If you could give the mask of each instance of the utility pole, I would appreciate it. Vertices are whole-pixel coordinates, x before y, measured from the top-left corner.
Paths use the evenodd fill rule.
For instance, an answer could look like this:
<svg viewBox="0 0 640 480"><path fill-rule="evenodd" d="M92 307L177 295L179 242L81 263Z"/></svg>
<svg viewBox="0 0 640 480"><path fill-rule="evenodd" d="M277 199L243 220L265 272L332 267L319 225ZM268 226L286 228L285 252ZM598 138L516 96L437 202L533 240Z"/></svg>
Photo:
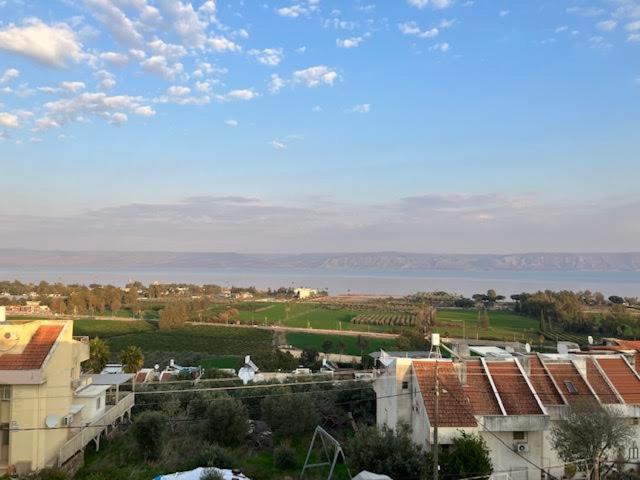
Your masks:
<svg viewBox="0 0 640 480"><path fill-rule="evenodd" d="M438 438L439 406L439 389L438 366L438 362L436 357L435 368L435 413L433 435L433 450L432 454L433 458L433 480L438 480L439 476L438 457L438 449L439 451Z"/></svg>

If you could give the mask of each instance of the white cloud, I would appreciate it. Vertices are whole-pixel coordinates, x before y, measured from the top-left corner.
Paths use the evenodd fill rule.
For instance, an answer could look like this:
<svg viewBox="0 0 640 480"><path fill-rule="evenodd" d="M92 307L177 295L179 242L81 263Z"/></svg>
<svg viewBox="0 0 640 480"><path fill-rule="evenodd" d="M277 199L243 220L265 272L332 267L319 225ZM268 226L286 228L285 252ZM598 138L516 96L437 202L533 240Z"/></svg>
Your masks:
<svg viewBox="0 0 640 480"><path fill-rule="evenodd" d="M248 31L246 29L242 28L232 32L232 35L247 39L250 36Z"/></svg>
<svg viewBox="0 0 640 480"><path fill-rule="evenodd" d="M553 31L556 33L561 33L567 31L569 27L567 25L563 25L558 27Z"/></svg>
<svg viewBox="0 0 640 480"><path fill-rule="evenodd" d="M202 15L206 17L207 21L210 23L216 21L216 16L217 8L215 0L207 0L198 8L198 12Z"/></svg>
<svg viewBox="0 0 640 480"><path fill-rule="evenodd" d="M168 95L173 96L179 96L177 97L185 96L191 93L191 89L189 87L181 86L171 86L166 90Z"/></svg>
<svg viewBox="0 0 640 480"><path fill-rule="evenodd" d="M152 49L155 54L161 55L169 59L178 59L184 56L188 53L186 48L181 45L166 43L158 38L148 43L148 46Z"/></svg>
<svg viewBox="0 0 640 480"><path fill-rule="evenodd" d="M95 77L99 80L98 88L102 90L109 90L113 88L116 84L115 76L109 72L105 70L100 70L95 73Z"/></svg>
<svg viewBox="0 0 640 480"><path fill-rule="evenodd" d="M609 19L611 20L606 20L598 22L596 25L598 29L602 31L607 32L613 31L616 27L618 23L616 20L613 20Z"/></svg>
<svg viewBox="0 0 640 480"><path fill-rule="evenodd" d="M601 8L592 6L584 7L576 6L568 7L566 10L567 13L573 14L586 17L593 17L603 15L605 12L605 10Z"/></svg>
<svg viewBox="0 0 640 480"><path fill-rule="evenodd" d="M301 5L292 5L288 7L284 7L277 9L278 15L291 18L296 18L302 15L306 15L309 11Z"/></svg>
<svg viewBox="0 0 640 480"><path fill-rule="evenodd" d="M116 52L104 52L99 55L99 58L114 66L123 67L129 62L129 56L122 53Z"/></svg>
<svg viewBox="0 0 640 480"><path fill-rule="evenodd" d="M344 39L336 39L336 43L338 47L347 49L354 48L358 47L364 39L361 35L357 37L353 37Z"/></svg>
<svg viewBox="0 0 640 480"><path fill-rule="evenodd" d="M322 112L323 110L321 106L317 105L311 108L313 109L310 109L314 112Z"/></svg>
<svg viewBox="0 0 640 480"><path fill-rule="evenodd" d="M640 33L631 33L633 34L629 34L627 38L627 41L634 42L640 42Z"/></svg>
<svg viewBox="0 0 640 480"><path fill-rule="evenodd" d="M286 144L281 141L277 139L275 139L270 142L270 143L273 148L277 150L285 150L289 147Z"/></svg>
<svg viewBox="0 0 640 480"><path fill-rule="evenodd" d="M500 10L499 12L499 16L502 17L507 17L505 16L509 15L510 11L505 9L506 10Z"/></svg>
<svg viewBox="0 0 640 480"><path fill-rule="evenodd" d="M6 69L2 75L0 75L0 84L9 82L10 81L19 77L20 73L18 69L12 68L8 68L10 69Z"/></svg>
<svg viewBox="0 0 640 480"><path fill-rule="evenodd" d="M336 71L324 65L320 65L301 70L298 70L293 73L293 79L294 83L301 83L309 87L316 87L323 84L328 85L333 85L335 81L339 79L340 77Z"/></svg>
<svg viewBox="0 0 640 480"><path fill-rule="evenodd" d="M430 50L432 50L439 51L444 53L449 51L451 47L450 47L449 43L445 42L441 42L443 43L437 43L431 47L430 46Z"/></svg>
<svg viewBox="0 0 640 480"><path fill-rule="evenodd" d="M121 125L127 122L128 121L128 117L125 113L121 112L117 112L110 115L109 119L109 123L112 124L117 125Z"/></svg>
<svg viewBox="0 0 640 480"><path fill-rule="evenodd" d="M206 28L208 22L199 18L191 3L184 3L179 0L162 0L161 5L167 16L173 18L173 28L176 34L180 36L185 44L192 47L202 47L206 39Z"/></svg>
<svg viewBox="0 0 640 480"><path fill-rule="evenodd" d="M136 60L141 61L145 59L147 55L146 54L143 50L135 49L129 49L129 54L132 58Z"/></svg>
<svg viewBox="0 0 640 480"><path fill-rule="evenodd" d="M143 45L143 37L136 25L123 11L110 0L85 0L85 3L92 12L95 17L102 23L116 41L123 45L131 47L139 47Z"/></svg>
<svg viewBox="0 0 640 480"><path fill-rule="evenodd" d="M259 95L251 89L238 89L228 92L223 98L223 100L240 100L247 101L255 98Z"/></svg>
<svg viewBox="0 0 640 480"><path fill-rule="evenodd" d="M257 59L259 63L269 66L277 66L282 60L284 56L282 48L267 48L262 50L252 49L248 53L253 56Z"/></svg>
<svg viewBox="0 0 640 480"><path fill-rule="evenodd" d="M205 93L207 93L211 91L211 85L210 83L205 81L205 82L196 81L195 85L195 89L200 92Z"/></svg>
<svg viewBox="0 0 640 480"><path fill-rule="evenodd" d="M138 106L133 109L133 112L137 115L145 117L155 116L156 112L152 107L148 106Z"/></svg>
<svg viewBox="0 0 640 480"><path fill-rule="evenodd" d="M0 31L0 49L25 56L45 65L58 68L66 66L69 61L78 62L83 58L82 46L77 40L73 31L65 24L47 25L37 18L27 20L22 28L12 25Z"/></svg>
<svg viewBox="0 0 640 480"><path fill-rule="evenodd" d="M236 52L241 51L241 47L237 44L231 40L223 36L217 36L207 39L208 44L215 52Z"/></svg>
<svg viewBox="0 0 640 480"><path fill-rule="evenodd" d="M35 125L33 131L38 132L43 132L55 128L59 128L60 124L52 118L48 117L43 117L36 120Z"/></svg>
<svg viewBox="0 0 640 480"><path fill-rule="evenodd" d="M237 120L231 119L227 119L226 121L225 119L225 124L231 127L236 127L240 124L239 123Z"/></svg>
<svg viewBox="0 0 640 480"><path fill-rule="evenodd" d="M143 70L152 73L157 74L167 79L172 80L179 74L183 72L183 65L180 63L176 63L170 64L164 56L159 55L155 55L145 60L140 64Z"/></svg>
<svg viewBox="0 0 640 480"><path fill-rule="evenodd" d="M365 113L369 113L371 110L371 105L369 104L357 104L359 105L355 105L352 109L353 112L367 114Z"/></svg>
<svg viewBox="0 0 640 480"><path fill-rule="evenodd" d="M296 54L297 53L305 53L307 49L307 47L305 46L301 46L295 49Z"/></svg>
<svg viewBox="0 0 640 480"><path fill-rule="evenodd" d="M19 128L20 126L19 120L17 115L12 114L5 112L0 112L0 126L10 128Z"/></svg>
<svg viewBox="0 0 640 480"><path fill-rule="evenodd" d="M76 81L65 81L60 83L60 88L69 92L76 93L86 88L86 86L84 82Z"/></svg>
<svg viewBox="0 0 640 480"><path fill-rule="evenodd" d="M274 94L279 92L285 85L285 80L281 78L278 74L273 73L270 77L270 80L268 85L268 89L270 93Z"/></svg>
<svg viewBox="0 0 640 480"><path fill-rule="evenodd" d="M398 25L398 26L402 34L406 35L410 35L417 36L421 38L431 38L436 37L439 33L439 29L435 27L428 30L422 31L416 22L411 21L409 22L402 23Z"/></svg>
<svg viewBox="0 0 640 480"><path fill-rule="evenodd" d="M430 4L433 8L438 9L443 9L447 8L452 4L452 0L407 0L409 5L421 9L425 7Z"/></svg>
<svg viewBox="0 0 640 480"><path fill-rule="evenodd" d="M638 21L635 21L628 23L625 27L626 30L632 32L639 31L640 29L640 20L636 20Z"/></svg>

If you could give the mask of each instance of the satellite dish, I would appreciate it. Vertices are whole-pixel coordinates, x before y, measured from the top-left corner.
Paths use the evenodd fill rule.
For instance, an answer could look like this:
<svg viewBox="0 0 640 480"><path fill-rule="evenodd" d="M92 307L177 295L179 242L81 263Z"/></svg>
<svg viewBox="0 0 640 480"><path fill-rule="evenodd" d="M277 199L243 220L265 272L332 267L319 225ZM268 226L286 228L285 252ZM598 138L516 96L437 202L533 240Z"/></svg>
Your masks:
<svg viewBox="0 0 640 480"><path fill-rule="evenodd" d="M47 415L45 419L45 424L47 428L54 428L58 427L59 423L59 417L56 415L50 414L52 415Z"/></svg>
<svg viewBox="0 0 640 480"><path fill-rule="evenodd" d="M528 353L532 352L531 351L531 345L527 342L525 345L525 351Z"/></svg>
<svg viewBox="0 0 640 480"><path fill-rule="evenodd" d="M159 370L160 367L159 364L155 364L154 367L154 368L156 371Z"/></svg>
<svg viewBox="0 0 640 480"><path fill-rule="evenodd" d="M588 340L589 345L593 345L594 341L593 337L591 336L592 335L588 336L587 340Z"/></svg>

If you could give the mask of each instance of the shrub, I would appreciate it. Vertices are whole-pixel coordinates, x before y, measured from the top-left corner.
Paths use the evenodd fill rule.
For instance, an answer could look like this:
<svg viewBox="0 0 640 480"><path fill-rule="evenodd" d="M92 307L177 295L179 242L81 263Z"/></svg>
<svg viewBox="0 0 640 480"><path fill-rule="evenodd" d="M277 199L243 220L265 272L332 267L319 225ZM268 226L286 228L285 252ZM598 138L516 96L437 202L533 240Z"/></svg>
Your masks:
<svg viewBox="0 0 640 480"><path fill-rule="evenodd" d="M146 411L138 415L132 426L132 433L141 452L147 461L159 458L166 430L167 422L167 418L163 413L150 411Z"/></svg>
<svg viewBox="0 0 640 480"><path fill-rule="evenodd" d="M311 432L317 425L319 421L319 415L315 403L309 394L293 394L286 395L266 397L261 401L262 418L272 429L277 434L281 436L290 436L304 432ZM295 418L291 417L295 414Z"/></svg>
<svg viewBox="0 0 640 480"><path fill-rule="evenodd" d="M212 399L206 413L206 429L205 436L210 441L232 446L238 445L245 438L248 431L248 415L246 407L240 400L224 395Z"/></svg>
<svg viewBox="0 0 640 480"><path fill-rule="evenodd" d="M289 470L295 468L296 464L297 464L296 459L295 452L288 443L283 443L274 450L274 464L278 469L285 470Z"/></svg>
<svg viewBox="0 0 640 480"><path fill-rule="evenodd" d="M212 443L204 446L198 456L198 460L199 466L215 467L220 468L232 468L234 465L234 456L230 450L216 443Z"/></svg>
<svg viewBox="0 0 640 480"><path fill-rule="evenodd" d="M50 468L45 468L39 471L32 477L36 480L70 480L68 475L63 469L52 467L48 467Z"/></svg>

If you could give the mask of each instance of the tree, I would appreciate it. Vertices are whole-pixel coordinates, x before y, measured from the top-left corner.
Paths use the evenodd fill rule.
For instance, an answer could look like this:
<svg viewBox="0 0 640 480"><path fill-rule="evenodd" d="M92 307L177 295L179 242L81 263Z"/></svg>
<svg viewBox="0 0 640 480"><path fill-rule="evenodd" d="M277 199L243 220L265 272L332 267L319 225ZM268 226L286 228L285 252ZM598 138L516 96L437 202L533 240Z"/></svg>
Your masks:
<svg viewBox="0 0 640 480"><path fill-rule="evenodd" d="M231 446L238 446L247 435L249 418L246 407L240 400L226 395L222 395L212 399L206 412L206 425L205 436L209 441Z"/></svg>
<svg viewBox="0 0 640 480"><path fill-rule="evenodd" d="M354 435L345 442L346 457L350 470L358 472L364 470L386 475L396 479L406 479L423 478L429 469L426 457L421 447L412 442L408 426L401 424L396 431L390 429L386 426L379 430L376 426L361 426Z"/></svg>
<svg viewBox="0 0 640 480"><path fill-rule="evenodd" d="M369 343L369 342L366 338L361 335L357 335L357 344L360 350L360 356L362 356L364 352L364 350L368 347Z"/></svg>
<svg viewBox="0 0 640 480"><path fill-rule="evenodd" d="M164 440L167 422L165 415L159 412L149 411L145 411L138 415L132 425L132 433L141 452L146 460L153 460L159 458Z"/></svg>
<svg viewBox="0 0 640 480"><path fill-rule="evenodd" d="M120 357L120 362L122 363L124 372L127 373L136 373L143 367L144 363L144 357L142 349L138 346L131 345L121 352Z"/></svg>
<svg viewBox="0 0 640 480"><path fill-rule="evenodd" d="M441 463L444 476L448 478L461 478L473 476L485 476L489 477L493 471L489 450L484 440L478 434L468 434L463 431L460 437L454 438L452 448L448 454L444 454Z"/></svg>
<svg viewBox="0 0 640 480"><path fill-rule="evenodd" d="M594 480L599 480L611 467L603 470L602 463L614 455L633 437L633 427L613 409L594 402L585 401L571 407L562 418L552 427L551 436L551 443L561 459L567 462L582 460L587 463L587 476Z"/></svg>
<svg viewBox="0 0 640 480"><path fill-rule="evenodd" d="M187 322L187 310L185 304L181 302L176 302L168 305L160 311L159 326L159 330L171 330L181 328Z"/></svg>
<svg viewBox="0 0 640 480"><path fill-rule="evenodd" d="M621 297L616 295L613 295L608 297L609 302L610 302L613 304L623 304L624 302L624 298Z"/></svg>
<svg viewBox="0 0 640 480"><path fill-rule="evenodd" d="M300 433L307 432L312 432L319 423L319 413L313 398L308 393L295 395L267 396L261 401L261 414L262 420L266 422L278 436L287 437ZM292 418L292 412L295 412L295 422Z"/></svg>
<svg viewBox="0 0 640 480"><path fill-rule="evenodd" d="M333 346L333 342L329 339L327 339L322 342L322 346L321 346L323 353L328 354L331 350Z"/></svg>
<svg viewBox="0 0 640 480"><path fill-rule="evenodd" d="M317 350L310 348L303 349L300 357L300 361L301 365L305 367L310 368L314 367L318 360L318 354Z"/></svg>
<svg viewBox="0 0 640 480"><path fill-rule="evenodd" d="M490 320L487 309L483 307L478 313L478 326L485 330L489 328L490 324Z"/></svg>
<svg viewBox="0 0 640 480"><path fill-rule="evenodd" d="M110 349L106 342L98 337L92 338L89 343L89 359L83 363L85 368L92 371L94 373L99 373L104 369L110 358Z"/></svg>

